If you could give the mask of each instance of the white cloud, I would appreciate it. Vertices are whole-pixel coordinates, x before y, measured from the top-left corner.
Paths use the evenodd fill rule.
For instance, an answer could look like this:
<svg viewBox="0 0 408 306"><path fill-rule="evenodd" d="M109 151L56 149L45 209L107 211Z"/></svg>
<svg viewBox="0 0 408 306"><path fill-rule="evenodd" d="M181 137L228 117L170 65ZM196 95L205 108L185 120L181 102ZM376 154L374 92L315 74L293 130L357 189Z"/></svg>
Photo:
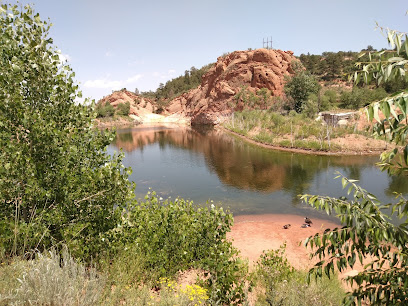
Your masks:
<svg viewBox="0 0 408 306"><path fill-rule="evenodd" d="M110 51L108 50L105 54L106 57L112 57L114 54Z"/></svg>
<svg viewBox="0 0 408 306"><path fill-rule="evenodd" d="M176 70L172 69L171 69L166 72L153 72L153 77L163 79L168 79L173 78L175 73L176 73Z"/></svg>
<svg viewBox="0 0 408 306"><path fill-rule="evenodd" d="M96 80L89 80L84 83L84 87L91 88L108 88L117 89L121 87L121 81L112 81L105 79L98 79Z"/></svg>
<svg viewBox="0 0 408 306"><path fill-rule="evenodd" d="M145 63L145 61L143 60L133 60L135 61L130 61L128 64L128 66L135 66L144 65Z"/></svg>
<svg viewBox="0 0 408 306"><path fill-rule="evenodd" d="M136 74L138 75L135 75L127 79L126 82L127 84L131 83L135 83L143 76L140 74Z"/></svg>
<svg viewBox="0 0 408 306"><path fill-rule="evenodd" d="M144 76L140 74L137 74L132 76L125 80L111 80L110 81L109 76L103 79L89 80L84 83L84 87L89 88L110 89L114 90L123 88L127 86L128 85L134 84Z"/></svg>

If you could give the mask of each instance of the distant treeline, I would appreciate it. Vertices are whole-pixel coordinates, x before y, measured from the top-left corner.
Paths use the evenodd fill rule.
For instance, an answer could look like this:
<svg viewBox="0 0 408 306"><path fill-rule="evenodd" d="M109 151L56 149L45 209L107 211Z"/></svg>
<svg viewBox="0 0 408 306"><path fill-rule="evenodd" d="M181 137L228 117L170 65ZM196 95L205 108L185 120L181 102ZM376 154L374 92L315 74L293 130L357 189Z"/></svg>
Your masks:
<svg viewBox="0 0 408 306"><path fill-rule="evenodd" d="M316 77L318 81L330 82L339 80L346 81L349 75L358 70L356 66L356 62L364 62L369 60L367 55L360 57L361 52L368 51L376 51L371 45L359 52L351 51L324 52L320 55L310 54L301 54L298 58L309 73ZM194 88L198 87L201 84L202 76L215 64L211 63L198 69L193 66L190 70L186 70L185 74L168 81L164 84L160 83L159 87L154 91L141 92L140 95L147 98L155 99L159 105L164 105L172 99ZM403 81L395 81L393 82L383 83L380 87L384 88L386 92L391 93L407 88L408 83ZM135 93L139 94L137 88ZM393 56L391 52L388 56Z"/></svg>
<svg viewBox="0 0 408 306"><path fill-rule="evenodd" d="M311 74L316 76L320 79L326 81L342 78L348 74L356 70L355 65L358 58L359 52L347 51L349 52L338 51L340 52L324 52L320 55L309 54L300 54L299 59L305 67Z"/></svg>
<svg viewBox="0 0 408 306"><path fill-rule="evenodd" d="M203 68L198 69L193 66L190 70L186 70L184 74L180 76L166 82L166 84L160 83L159 88L155 91L142 92L141 95L144 97L156 99L158 101L165 101L170 100L174 98L191 89L198 87L201 83L202 77L214 64L212 63L201 67Z"/></svg>
<svg viewBox="0 0 408 306"><path fill-rule="evenodd" d="M361 52L376 51L370 44L366 49L364 49L359 52L350 51L328 52L324 52L320 55L309 54L300 54L299 59L308 72L316 77L320 81L326 81L347 80L348 76L359 69L356 65L357 62L369 62L369 55L360 56ZM384 88L386 92L392 93L408 88L408 82L406 81L397 80L395 81L382 83L379 87ZM383 49L384 53L384 58L396 56L393 51ZM374 79L371 85L375 84Z"/></svg>

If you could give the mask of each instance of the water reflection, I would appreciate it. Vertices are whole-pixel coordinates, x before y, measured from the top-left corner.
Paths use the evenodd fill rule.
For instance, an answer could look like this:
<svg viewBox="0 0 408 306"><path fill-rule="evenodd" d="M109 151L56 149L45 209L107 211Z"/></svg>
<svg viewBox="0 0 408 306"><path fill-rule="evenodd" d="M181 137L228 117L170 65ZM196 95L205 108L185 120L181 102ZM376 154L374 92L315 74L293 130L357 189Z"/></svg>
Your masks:
<svg viewBox="0 0 408 306"><path fill-rule="evenodd" d="M166 196L178 196L189 197L196 201L204 201L211 199L225 203L236 213L253 212L257 213L266 212L270 213L283 212L296 213L307 208L299 206L298 195L306 193L336 196L344 195L339 181L333 181L334 171L339 171L348 177L360 180L363 187L375 191L382 201L391 201L392 192L396 191L406 193L408 189L408 182L397 177L390 177L385 173L380 172L374 165L379 157L344 156L340 157L305 155L268 150L245 142L222 131L208 128L195 129L188 127L175 128L167 126L143 127L118 130L117 136L111 150L121 148L126 152L125 165L133 167L134 173L131 178L137 183L139 192L144 193L151 187Z"/></svg>

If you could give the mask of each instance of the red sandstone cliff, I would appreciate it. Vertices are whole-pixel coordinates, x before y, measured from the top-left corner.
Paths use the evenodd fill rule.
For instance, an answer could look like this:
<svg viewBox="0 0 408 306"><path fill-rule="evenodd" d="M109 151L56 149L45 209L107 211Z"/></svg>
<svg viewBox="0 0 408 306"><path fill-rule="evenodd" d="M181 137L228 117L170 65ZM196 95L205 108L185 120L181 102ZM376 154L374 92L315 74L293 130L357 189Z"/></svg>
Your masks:
<svg viewBox="0 0 408 306"><path fill-rule="evenodd" d="M291 66L291 62L296 59L291 51L272 50L264 49L258 49L253 51L237 51L223 57L219 57L216 64L204 75L200 86L172 100L166 110L172 114L177 113L191 118L191 124L217 124L236 109L242 109L243 105L239 105L234 96L244 88L249 91L256 92L257 89L265 88L269 90L273 96L279 96L283 94L284 80L284 76L293 73Z"/></svg>
<svg viewBox="0 0 408 306"><path fill-rule="evenodd" d="M234 111L253 107L235 98L238 93L244 91L255 93L258 89L267 88L272 96L279 96L283 94L284 80L285 76L293 73L290 63L296 59L291 51L259 49L251 51L237 51L218 58L216 64L204 75L200 86L171 100L164 112L166 116L154 114L155 102L141 97L131 92L124 90L115 92L97 102L104 103L108 101L115 107L120 103L130 102L131 107L130 114L134 119L143 122L179 122L195 124L217 124L221 122Z"/></svg>

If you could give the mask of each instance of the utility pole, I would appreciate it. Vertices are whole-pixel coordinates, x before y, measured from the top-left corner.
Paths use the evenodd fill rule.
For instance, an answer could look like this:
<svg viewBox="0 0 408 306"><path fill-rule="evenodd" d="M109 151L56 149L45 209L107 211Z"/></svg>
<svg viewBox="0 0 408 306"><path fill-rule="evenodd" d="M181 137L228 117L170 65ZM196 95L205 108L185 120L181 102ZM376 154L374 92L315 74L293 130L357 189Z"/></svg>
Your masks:
<svg viewBox="0 0 408 306"><path fill-rule="evenodd" d="M266 41L264 37L263 39L263 47L264 49L266 44L266 49L273 49L272 42L272 35L270 38L270 41L269 38L266 38Z"/></svg>

